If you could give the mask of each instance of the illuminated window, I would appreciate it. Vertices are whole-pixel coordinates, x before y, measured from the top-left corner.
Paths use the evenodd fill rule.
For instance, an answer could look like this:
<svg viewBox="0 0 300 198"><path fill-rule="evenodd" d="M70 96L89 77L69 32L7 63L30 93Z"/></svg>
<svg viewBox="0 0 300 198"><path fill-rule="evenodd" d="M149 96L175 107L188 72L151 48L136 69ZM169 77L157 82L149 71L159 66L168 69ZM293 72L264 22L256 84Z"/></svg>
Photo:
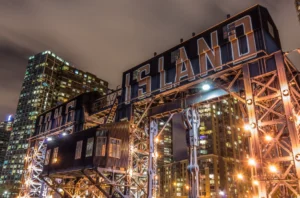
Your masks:
<svg viewBox="0 0 300 198"><path fill-rule="evenodd" d="M94 138L88 138L87 142L86 151L86 157L88 157L92 156L93 152Z"/></svg>
<svg viewBox="0 0 300 198"><path fill-rule="evenodd" d="M63 68L61 69L65 70L69 70L69 67L67 66L63 66Z"/></svg>
<svg viewBox="0 0 300 198"><path fill-rule="evenodd" d="M60 148L57 147L55 148L54 148L52 160L52 163L56 163L57 161L58 153L58 149Z"/></svg>
<svg viewBox="0 0 300 198"><path fill-rule="evenodd" d="M45 160L44 165L48 165L50 160L51 149L49 149L48 151L47 149Z"/></svg>
<svg viewBox="0 0 300 198"><path fill-rule="evenodd" d="M96 154L94 155L99 156L105 156L106 150L106 142L107 138L105 137L97 137L96 150Z"/></svg>
<svg viewBox="0 0 300 198"><path fill-rule="evenodd" d="M76 159L80 159L81 158L82 148L83 141L81 140L82 141L77 141L76 145L75 158Z"/></svg>
<svg viewBox="0 0 300 198"><path fill-rule="evenodd" d="M120 139L110 138L109 147L109 157L120 158L121 152L121 141Z"/></svg>

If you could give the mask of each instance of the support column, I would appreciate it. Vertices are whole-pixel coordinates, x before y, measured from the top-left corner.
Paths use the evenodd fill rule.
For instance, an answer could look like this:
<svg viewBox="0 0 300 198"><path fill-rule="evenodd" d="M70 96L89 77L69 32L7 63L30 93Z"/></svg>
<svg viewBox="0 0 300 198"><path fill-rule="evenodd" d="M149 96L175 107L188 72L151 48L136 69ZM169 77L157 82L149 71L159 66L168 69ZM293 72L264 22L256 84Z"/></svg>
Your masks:
<svg viewBox="0 0 300 198"><path fill-rule="evenodd" d="M200 120L198 112L196 107L191 107L186 109L183 113L183 118L184 122L187 132L187 138L189 150L189 164L187 168L187 169L189 173L189 182L190 186L189 191L189 198L198 198L199 196L199 168L197 158L197 149L199 145L198 140L198 131L200 124Z"/></svg>
<svg viewBox="0 0 300 198"><path fill-rule="evenodd" d="M249 143L250 149L250 157L255 160L258 164L258 168L262 168L261 155L260 143L259 142L258 125L256 116L255 111L255 104L254 97L252 89L252 85L250 77L249 65L248 64L244 64L242 68L243 72L243 76L244 84L245 89L246 103L248 114L248 125L250 133ZM258 187L258 196L259 198L263 197L267 197L266 183L261 181ZM252 180L256 179L256 175L257 167L253 167L251 171ZM254 190L255 186L252 181L252 184Z"/></svg>
<svg viewBox="0 0 300 198"><path fill-rule="evenodd" d="M275 54L275 58L276 64L278 77L281 95L283 103L285 113L286 117L286 121L289 133L291 144L292 145L293 159L296 170L296 174L298 179L298 189L300 189L300 156L300 133L297 129L296 126L296 122L294 118L293 112L293 108L291 100L290 92L285 67L283 60L282 52L278 52ZM300 192L298 192L297 198L299 198L300 196Z"/></svg>
<svg viewBox="0 0 300 198"><path fill-rule="evenodd" d="M157 121L154 119L150 121L149 138L149 157L148 176L148 198L156 198L156 177L155 179L156 173L156 161L157 155L155 145L155 137L157 136L158 132L158 128Z"/></svg>

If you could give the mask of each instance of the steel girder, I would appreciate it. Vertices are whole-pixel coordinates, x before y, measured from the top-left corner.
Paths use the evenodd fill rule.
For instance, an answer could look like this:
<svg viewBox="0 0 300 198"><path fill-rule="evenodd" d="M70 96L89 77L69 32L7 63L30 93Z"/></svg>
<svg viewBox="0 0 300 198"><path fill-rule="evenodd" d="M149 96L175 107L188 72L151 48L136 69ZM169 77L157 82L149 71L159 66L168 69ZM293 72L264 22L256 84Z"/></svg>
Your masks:
<svg viewBox="0 0 300 198"><path fill-rule="evenodd" d="M248 118L247 120L250 133L250 156L252 161L250 165L254 165L252 169L252 176L253 188L258 190L257 194L259 198L280 196L281 197L290 197L295 196L300 197L300 188L299 184L300 172L300 164L296 160L299 153L299 136L296 136L299 132L296 127L293 110L294 108L291 98L290 91L290 84L286 78L294 79L291 75L286 73L287 68L284 64L284 60L281 51L273 54L276 66L276 70L270 71L254 77L250 77L250 64L243 64L242 70L245 89L245 104L247 111ZM271 57L266 57L262 59L264 63Z"/></svg>

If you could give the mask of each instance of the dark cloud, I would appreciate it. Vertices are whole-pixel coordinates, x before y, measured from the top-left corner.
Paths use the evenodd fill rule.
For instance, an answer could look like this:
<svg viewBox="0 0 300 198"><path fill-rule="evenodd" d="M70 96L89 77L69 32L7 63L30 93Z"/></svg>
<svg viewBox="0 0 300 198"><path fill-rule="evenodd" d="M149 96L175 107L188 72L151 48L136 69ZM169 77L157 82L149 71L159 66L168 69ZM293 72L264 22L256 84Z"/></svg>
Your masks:
<svg viewBox="0 0 300 198"><path fill-rule="evenodd" d="M192 32L198 33L225 19L226 14L235 14L257 3L267 7L279 28L284 50L300 47L300 30L295 11L293 0L180 0L160 0L144 1L136 0L106 1L92 0L86 1L72 0L60 1L56 0L50 1L23 1L11 0L0 2L0 115L0 120L8 113L13 113L15 110L27 62L27 58L31 55L46 50L51 50L79 68L96 74L109 82L112 89L120 84L122 72L152 57L154 51L160 53L179 43L180 38L189 39Z"/></svg>

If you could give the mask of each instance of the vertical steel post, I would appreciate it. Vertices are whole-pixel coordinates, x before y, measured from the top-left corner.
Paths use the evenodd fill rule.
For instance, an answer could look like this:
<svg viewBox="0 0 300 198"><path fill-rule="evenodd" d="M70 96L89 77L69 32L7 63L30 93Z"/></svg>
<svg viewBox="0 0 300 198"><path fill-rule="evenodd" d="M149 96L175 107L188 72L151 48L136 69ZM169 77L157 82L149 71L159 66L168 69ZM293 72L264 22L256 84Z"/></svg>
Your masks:
<svg viewBox="0 0 300 198"><path fill-rule="evenodd" d="M282 100L285 113L286 117L286 122L292 147L293 157L294 164L296 169L296 173L298 180L298 189L300 189L300 161L298 156L300 156L300 132L297 130L292 109L293 109L290 93L289 86L287 79L285 67L283 60L283 57L281 52L279 52L275 54L275 58L276 64L279 83Z"/></svg>
<svg viewBox="0 0 300 198"><path fill-rule="evenodd" d="M188 107L183 113L183 119L187 132L187 138L189 150L189 164L187 168L187 169L189 173L189 181L190 185L189 192L189 198L198 198L199 196L199 168L197 158L197 149L199 145L198 140L198 130L200 125L200 121L199 114L196 107Z"/></svg>
<svg viewBox="0 0 300 198"><path fill-rule="evenodd" d="M256 160L257 161L261 159L261 151L260 147L258 131L257 127L258 125L256 116L255 111L255 101L253 95L252 86L250 76L249 66L248 64L244 64L242 68L243 72L244 84L246 100L247 109L248 113L248 124L250 128L250 130L251 136L249 140L250 145L250 156L251 158ZM267 197L266 183L261 181L259 187L258 192L258 196L261 197ZM251 172L252 176L252 180L257 177L256 176L256 167L252 168ZM254 190L255 188L256 187L252 184ZM260 167L263 164L259 164Z"/></svg>
<svg viewBox="0 0 300 198"><path fill-rule="evenodd" d="M150 122L149 137L149 153L148 178L148 198L156 198L156 178L155 180L156 172L156 161L157 155L155 145L155 137L157 136L158 132L158 128L157 121L154 119L153 118Z"/></svg>

